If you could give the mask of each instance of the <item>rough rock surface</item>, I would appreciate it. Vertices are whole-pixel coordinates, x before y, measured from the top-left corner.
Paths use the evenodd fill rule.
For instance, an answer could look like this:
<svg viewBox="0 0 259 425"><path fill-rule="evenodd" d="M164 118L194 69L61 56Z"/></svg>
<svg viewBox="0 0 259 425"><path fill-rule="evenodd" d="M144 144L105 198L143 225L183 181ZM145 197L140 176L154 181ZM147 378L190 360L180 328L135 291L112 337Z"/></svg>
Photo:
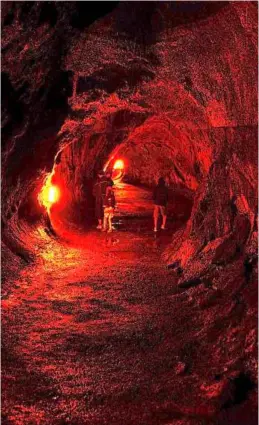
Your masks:
<svg viewBox="0 0 259 425"><path fill-rule="evenodd" d="M89 178L118 144L126 144L125 154L129 155L131 175L151 184L161 171L161 160L157 154L158 149L165 160L162 168L173 184L196 190L212 163L218 156L222 145L232 143L235 151L235 140L241 132L241 138L254 138L250 132L257 123L257 99L255 82L257 73L255 62L257 49L256 26L257 7L254 2L238 3L191 4L187 9L177 3L169 3L132 6L126 3L118 5L111 14L93 23L77 21L79 12L77 4L56 2L40 4L31 2L21 5L14 3L2 5L3 37L2 45L3 55L3 161L9 171L4 173L3 198L10 206L3 216L9 218L19 205L10 199L16 188L21 198L25 196L25 188L31 191L41 171L45 169L51 170L55 153L65 144L71 143L68 154L70 166L67 177L79 191L82 175ZM135 156L154 162L154 166L148 168L137 162ZM30 167L22 167L25 161L30 162Z"/></svg>
<svg viewBox="0 0 259 425"><path fill-rule="evenodd" d="M20 262L30 262L33 257L34 240L40 236L27 224L40 217L43 212L38 204L37 195L47 174L55 168L55 180L60 185L65 202L59 209L73 220L76 210L90 193L92 180L98 170L113 155L125 158L129 180L151 186L159 175L165 175L173 189L192 199L193 207L190 219L175 235L163 255L179 285L201 306L219 304L222 296L229 297L230 313L238 311L237 335L247 334L246 356L240 358L242 374L255 377L255 303L257 267L257 69L257 2L134 2L108 2L102 15L97 9L90 13L91 4L76 2L2 2L2 226L6 259L18 254L11 267L21 267ZM225 396L225 387L222 381L217 385L203 387L209 398L219 391ZM202 298L201 288L216 288L210 297ZM222 344L227 344L231 331L222 332ZM228 271L225 283L220 277L222 270ZM204 323L204 332L210 328Z"/></svg>

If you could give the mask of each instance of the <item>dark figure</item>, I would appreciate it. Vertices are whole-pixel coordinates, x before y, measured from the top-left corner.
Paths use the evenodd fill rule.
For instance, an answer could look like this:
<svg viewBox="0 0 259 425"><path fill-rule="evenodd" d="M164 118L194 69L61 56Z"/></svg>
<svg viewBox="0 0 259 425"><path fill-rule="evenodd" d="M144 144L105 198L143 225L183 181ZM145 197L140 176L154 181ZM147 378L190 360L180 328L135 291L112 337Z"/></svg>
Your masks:
<svg viewBox="0 0 259 425"><path fill-rule="evenodd" d="M97 180L93 188L93 194L95 198L95 214L98 221L97 229L102 229L103 208L102 199L102 188L101 183L104 177L104 175L103 171L99 171Z"/></svg>
<svg viewBox="0 0 259 425"><path fill-rule="evenodd" d="M168 201L168 189L166 186L165 180L161 177L158 181L158 185L155 188L153 194L153 198L155 206L154 207L154 232L157 232L157 228L159 213L162 215L162 224L161 229L165 230L166 220L167 218L166 209Z"/></svg>
<svg viewBox="0 0 259 425"><path fill-rule="evenodd" d="M106 180L109 186L113 186L114 185L113 181L111 177L112 177L112 173L109 171L108 170L105 174Z"/></svg>
<svg viewBox="0 0 259 425"><path fill-rule="evenodd" d="M106 195L106 190L108 186L112 186L113 182L109 176L107 177L101 169L98 174L98 179L93 188L93 194L95 198L95 214L98 221L97 229L102 229L103 211L103 201Z"/></svg>
<svg viewBox="0 0 259 425"><path fill-rule="evenodd" d="M114 184L113 180L111 178L111 174L110 172L106 172L101 182L102 199L104 202L104 199L107 193L107 187L112 187Z"/></svg>
<svg viewBox="0 0 259 425"><path fill-rule="evenodd" d="M112 232L112 219L114 215L114 212L116 203L114 194L113 190L111 186L107 186L106 191L106 195L103 202L104 212L103 231L107 231L107 224L108 226L108 232Z"/></svg>

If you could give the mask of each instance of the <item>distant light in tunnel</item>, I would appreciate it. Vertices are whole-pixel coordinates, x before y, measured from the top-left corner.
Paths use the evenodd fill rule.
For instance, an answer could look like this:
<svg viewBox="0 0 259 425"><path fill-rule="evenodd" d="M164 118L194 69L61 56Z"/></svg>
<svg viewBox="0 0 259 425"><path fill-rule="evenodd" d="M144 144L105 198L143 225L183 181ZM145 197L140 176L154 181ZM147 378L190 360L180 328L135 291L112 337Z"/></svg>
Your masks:
<svg viewBox="0 0 259 425"><path fill-rule="evenodd" d="M43 206L49 211L50 207L55 203L59 201L60 197L60 189L56 186L51 183L52 174L47 179L38 196L39 203Z"/></svg>
<svg viewBox="0 0 259 425"><path fill-rule="evenodd" d="M57 202L59 199L59 194L60 196L59 189L55 186L51 186L48 191L48 202L53 203Z"/></svg>
<svg viewBox="0 0 259 425"><path fill-rule="evenodd" d="M120 170L124 169L124 164L123 160L120 159L116 161L113 167L114 170Z"/></svg>

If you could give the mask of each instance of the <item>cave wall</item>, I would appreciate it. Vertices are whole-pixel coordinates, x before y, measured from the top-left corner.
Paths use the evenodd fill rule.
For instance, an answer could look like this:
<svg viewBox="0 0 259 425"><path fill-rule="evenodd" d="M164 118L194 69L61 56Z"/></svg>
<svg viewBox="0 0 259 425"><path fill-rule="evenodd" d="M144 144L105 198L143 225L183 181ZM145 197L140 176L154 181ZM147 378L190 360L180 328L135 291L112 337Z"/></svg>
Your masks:
<svg viewBox="0 0 259 425"><path fill-rule="evenodd" d="M186 188L196 191L214 162L226 156L230 162L235 149L239 155L239 144L236 139L252 140L250 144L252 152L256 152L257 105L256 68L255 57L257 49L256 26L256 13L257 7L255 3L230 3L224 2L220 5L203 5L203 13L193 19L187 16L183 18L175 6L165 3L153 6L150 20L152 39L142 39L147 37L145 27L136 11L132 18L142 35L132 40L132 34L117 27L123 25L119 20L128 7L120 5L112 15L93 25L90 31L86 31L75 40L66 59L66 69L74 74L73 95L70 101L72 112L60 132L73 142L62 153L61 164L55 170L78 203L84 194L85 180L94 178L97 169L101 167L119 144L119 154L126 159L128 166L127 173L132 180L152 185L160 174L164 174L175 188ZM253 190L256 177L254 160L251 156L251 175ZM228 203L237 186L234 182L222 204ZM212 229L211 234L220 236L222 232ZM215 183L212 192L223 183ZM230 153L225 149L225 144L229 145ZM226 210L226 221L231 221ZM243 168L242 157L238 166ZM211 209L218 208L216 203Z"/></svg>
<svg viewBox="0 0 259 425"><path fill-rule="evenodd" d="M213 261L225 264L234 260L238 253L247 252L256 257L257 249L257 204L258 200L257 185L257 167L254 157L257 151L257 128L247 128L217 129L213 131L213 138L224 142L219 155L211 166L208 174L201 184L197 192L191 217L185 229L179 232L179 243L174 245L174 249L170 248L167 253L167 260L171 262L180 260L188 271L187 276L199 276L204 274Z"/></svg>
<svg viewBox="0 0 259 425"><path fill-rule="evenodd" d="M256 197L255 182L257 177L255 164L257 117L257 2L163 2L111 3L102 18L96 9L92 15L86 3L80 6L78 2L3 2L2 7L2 80L3 84L2 105L3 112L2 131L3 220L6 226L13 221L33 194L32 208L36 208L36 196L46 174L52 170L55 155L60 152L56 160L56 178L67 192L67 199L81 200L85 182L94 178L98 170L117 146L121 146L121 153L129 156L129 174L144 183L153 184L157 177L161 163L155 164L157 148L168 161L166 173L172 185L197 191L192 217L184 232L181 261L186 264L211 239L217 240L233 230L232 210L228 207L234 194L239 191L249 213L251 227ZM249 158L244 154L243 145L249 148ZM249 178L241 171L243 167L249 171ZM168 259L173 261L175 257L171 250Z"/></svg>
<svg viewBox="0 0 259 425"><path fill-rule="evenodd" d="M82 16L82 5L78 2L11 2L1 2L2 48L2 181L2 197L3 201L2 216L5 225L16 220L18 212L24 209L24 205L30 200L25 211L31 213L30 209L37 209L37 203L36 199L47 172L52 170L54 158L60 148L61 140L56 136L70 110L68 100L73 92L73 74L65 69L64 60L69 50L70 40L102 15L104 10L108 12L113 9L117 2L110 2L102 7L102 12L92 4L84 4Z"/></svg>
<svg viewBox="0 0 259 425"><path fill-rule="evenodd" d="M203 329L193 329L196 338L182 347L187 356L195 357L195 366L204 354L203 345L210 346L215 359L224 359L224 368L217 370L217 361L211 369L213 384L205 389L209 405L221 410L221 420L227 424L230 409L237 423L241 421L239 407L247 411L249 419L253 417L257 406L255 386L257 379L257 278L258 206L257 177L257 2L119 2L94 2L60 2L48 2L2 2L2 235L5 251L3 266L5 270L3 277L8 279L37 257L39 247L49 247L49 256L53 255L50 236L43 227L32 226L29 221L35 214L35 220L45 212L39 207L37 196L47 174L55 170L53 181L60 186L69 206L59 217L68 218L80 214L83 196L88 203L90 187L97 171L115 151L127 160L127 172L130 178L152 186L160 173L165 174L173 188L192 192L193 204L191 217L174 236L163 255L169 269L167 274L169 286L178 284L186 293L172 291L172 304L175 298L188 300L188 309L201 312ZM182 410L189 415L187 421L205 421L203 407L195 402L195 411L189 409L189 397ZM187 320L181 311L178 320ZM57 241L62 253L62 238ZM211 359L206 357L202 370ZM186 326L193 328L193 323L187 321ZM247 380L251 387L243 388ZM196 390L205 392L202 386Z"/></svg>

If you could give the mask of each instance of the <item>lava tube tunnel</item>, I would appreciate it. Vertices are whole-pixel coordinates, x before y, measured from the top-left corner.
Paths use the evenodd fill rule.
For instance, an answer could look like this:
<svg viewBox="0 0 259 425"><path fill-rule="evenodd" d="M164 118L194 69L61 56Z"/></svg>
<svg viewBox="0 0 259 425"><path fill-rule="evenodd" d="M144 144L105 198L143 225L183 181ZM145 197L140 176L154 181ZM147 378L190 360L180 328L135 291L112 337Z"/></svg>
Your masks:
<svg viewBox="0 0 259 425"><path fill-rule="evenodd" d="M257 152L258 112L257 104L258 4L252 1L74 2L57 1L27 2L12 1L1 3L2 47L2 386L2 423L6 425L257 425L257 252L258 230Z"/></svg>

